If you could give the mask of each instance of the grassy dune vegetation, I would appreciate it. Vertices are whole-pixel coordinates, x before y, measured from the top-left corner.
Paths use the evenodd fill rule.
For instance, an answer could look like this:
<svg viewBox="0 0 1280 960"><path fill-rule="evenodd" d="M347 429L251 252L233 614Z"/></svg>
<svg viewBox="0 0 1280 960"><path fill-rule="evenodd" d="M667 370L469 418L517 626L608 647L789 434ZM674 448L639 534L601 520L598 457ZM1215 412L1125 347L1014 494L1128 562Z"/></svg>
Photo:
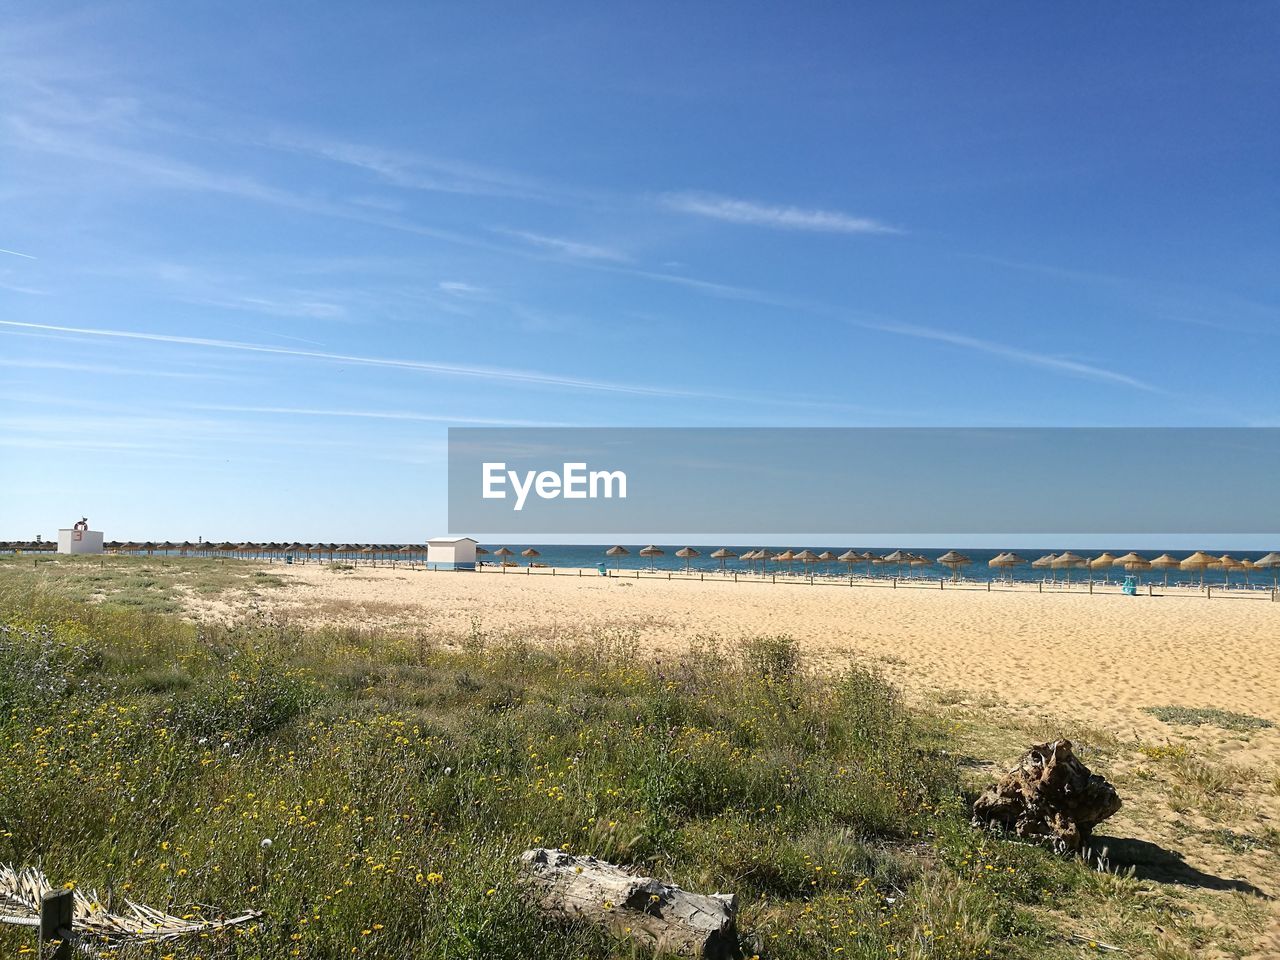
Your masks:
<svg viewBox="0 0 1280 960"><path fill-rule="evenodd" d="M1201 934L1195 924L1137 881L978 832L966 823L967 799L941 723L905 710L891 687L868 669L821 677L808 674L786 638L764 638L729 647L708 642L679 662L651 662L625 633L589 635L553 651L474 629L464 637L305 630L261 618L232 627L199 625L131 603L94 602L10 564L0 576L0 861L42 865L52 879L161 907L207 904L263 910L264 922L233 935L178 943L136 954L153 958L591 958L644 956L633 944L596 930L546 922L520 897L513 860L526 846L558 846L639 867L699 892L732 891L740 896L743 955L767 958L870 957L948 958L1079 956L1101 932L1144 955L1187 958ZM0 928L0 956L17 956L33 942L29 931Z"/></svg>

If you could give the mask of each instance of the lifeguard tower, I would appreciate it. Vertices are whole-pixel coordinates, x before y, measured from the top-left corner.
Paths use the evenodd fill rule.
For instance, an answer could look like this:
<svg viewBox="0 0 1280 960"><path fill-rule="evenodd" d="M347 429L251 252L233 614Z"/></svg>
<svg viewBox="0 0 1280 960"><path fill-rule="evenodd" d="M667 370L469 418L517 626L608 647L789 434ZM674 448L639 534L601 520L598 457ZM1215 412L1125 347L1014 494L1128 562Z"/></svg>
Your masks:
<svg viewBox="0 0 1280 960"><path fill-rule="evenodd" d="M70 529L59 529L58 536L58 554L103 554L104 537L102 531L93 531L88 528L87 518L82 518Z"/></svg>

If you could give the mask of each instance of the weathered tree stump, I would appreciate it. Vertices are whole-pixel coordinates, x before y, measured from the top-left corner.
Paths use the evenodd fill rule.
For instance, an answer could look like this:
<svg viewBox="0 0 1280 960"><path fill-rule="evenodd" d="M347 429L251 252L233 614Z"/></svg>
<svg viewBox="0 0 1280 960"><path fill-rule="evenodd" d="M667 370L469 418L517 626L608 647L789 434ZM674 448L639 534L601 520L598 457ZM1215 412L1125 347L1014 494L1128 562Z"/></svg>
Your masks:
<svg viewBox="0 0 1280 960"><path fill-rule="evenodd" d="M1103 777L1093 773L1074 755L1071 742L1064 739L1032 746L1017 764L979 797L974 806L973 819L975 825L998 825L1023 837L1047 838L1058 852L1078 852L1088 843L1095 825L1116 813L1121 808L1121 800L1113 786Z"/></svg>
<svg viewBox="0 0 1280 960"><path fill-rule="evenodd" d="M538 848L525 851L520 858L527 875L528 890L539 907L552 916L602 925L641 942L658 952L714 960L727 960L738 955L735 919L737 903L734 894L693 894L654 878L632 875L623 868L591 857L577 857L556 849Z"/></svg>

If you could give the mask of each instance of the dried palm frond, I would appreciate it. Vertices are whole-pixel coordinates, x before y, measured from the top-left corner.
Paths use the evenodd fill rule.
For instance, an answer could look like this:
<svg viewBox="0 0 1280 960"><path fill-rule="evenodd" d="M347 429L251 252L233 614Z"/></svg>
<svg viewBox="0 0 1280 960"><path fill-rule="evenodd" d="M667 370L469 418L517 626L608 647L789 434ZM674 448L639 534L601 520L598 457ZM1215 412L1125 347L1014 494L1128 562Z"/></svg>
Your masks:
<svg viewBox="0 0 1280 960"><path fill-rule="evenodd" d="M126 914L112 913L103 906L94 892L84 893L77 889L74 893L72 932L108 944L139 943L159 943L192 934L212 932L241 925L257 919L262 915L257 911L247 911L240 916L212 919L174 916L125 899ZM0 923L38 926L42 898L55 889L40 870L33 868L16 868L0 863Z"/></svg>

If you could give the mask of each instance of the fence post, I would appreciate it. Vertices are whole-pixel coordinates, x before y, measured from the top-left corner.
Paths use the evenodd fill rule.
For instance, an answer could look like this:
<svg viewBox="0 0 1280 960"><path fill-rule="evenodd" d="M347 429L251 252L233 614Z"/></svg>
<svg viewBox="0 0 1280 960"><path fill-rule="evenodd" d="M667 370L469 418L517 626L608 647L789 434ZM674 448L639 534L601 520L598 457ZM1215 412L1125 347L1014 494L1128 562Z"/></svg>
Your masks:
<svg viewBox="0 0 1280 960"><path fill-rule="evenodd" d="M944 590L944 580L943 578L939 578L940 590Z"/></svg>
<svg viewBox="0 0 1280 960"><path fill-rule="evenodd" d="M43 895L40 907L39 930L39 957L43 960L71 960L72 954L71 930L74 908L74 895L71 889L63 889L48 892ZM50 950L50 945L55 942L59 943L55 950Z"/></svg>
<svg viewBox="0 0 1280 960"><path fill-rule="evenodd" d="M1093 582L1090 578L1089 585L1089 594L1092 595L1093 593Z"/></svg>

